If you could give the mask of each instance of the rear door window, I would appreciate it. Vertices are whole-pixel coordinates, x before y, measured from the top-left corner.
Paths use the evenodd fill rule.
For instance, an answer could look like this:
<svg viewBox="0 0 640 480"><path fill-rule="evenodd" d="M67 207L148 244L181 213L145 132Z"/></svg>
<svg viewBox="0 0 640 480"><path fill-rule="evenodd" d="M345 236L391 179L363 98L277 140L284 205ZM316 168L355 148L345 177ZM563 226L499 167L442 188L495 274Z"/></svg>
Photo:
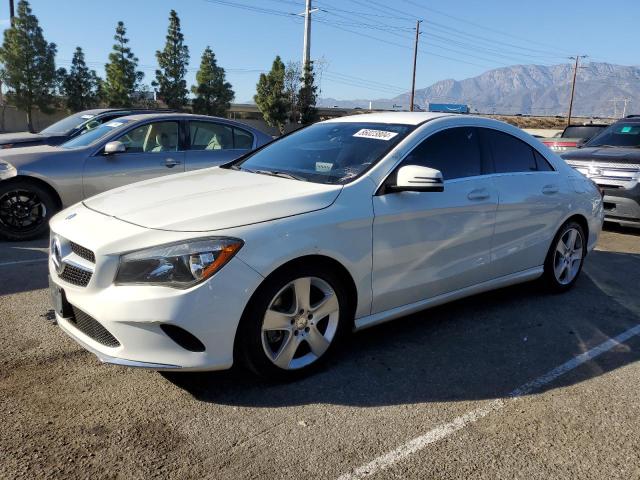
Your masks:
<svg viewBox="0 0 640 480"><path fill-rule="evenodd" d="M189 121L190 143L190 150L226 150L234 148L234 135L232 127L226 125L213 122L197 121Z"/></svg>
<svg viewBox="0 0 640 480"><path fill-rule="evenodd" d="M529 172L538 170L536 159L534 155L534 150L530 145L515 137L506 133L491 129L486 128L482 129L483 140L487 143L493 158L495 171L497 173L508 173Z"/></svg>
<svg viewBox="0 0 640 480"><path fill-rule="evenodd" d="M234 148L237 149L249 150L253 148L253 144L254 138L252 134L244 130L237 128L233 128L234 136Z"/></svg>
<svg viewBox="0 0 640 480"><path fill-rule="evenodd" d="M536 161L537 169L539 171L554 171L554 169L548 161L537 150L533 149L534 156Z"/></svg>

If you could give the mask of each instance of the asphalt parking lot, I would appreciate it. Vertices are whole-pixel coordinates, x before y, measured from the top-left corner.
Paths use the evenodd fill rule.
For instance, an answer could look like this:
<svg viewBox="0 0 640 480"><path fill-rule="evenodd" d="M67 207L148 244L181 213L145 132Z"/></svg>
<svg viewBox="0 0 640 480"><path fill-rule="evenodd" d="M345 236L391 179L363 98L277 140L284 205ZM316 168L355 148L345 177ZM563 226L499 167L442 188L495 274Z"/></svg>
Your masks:
<svg viewBox="0 0 640 480"><path fill-rule="evenodd" d="M0 244L0 478L440 478L640 478L640 294L640 232L610 227L602 236L597 251L587 258L585 269L575 289L565 295L548 295L531 283L470 298L356 334L331 365L310 378L290 384L267 384L240 371L173 375L103 365L64 334L51 318L46 277L46 241Z"/></svg>

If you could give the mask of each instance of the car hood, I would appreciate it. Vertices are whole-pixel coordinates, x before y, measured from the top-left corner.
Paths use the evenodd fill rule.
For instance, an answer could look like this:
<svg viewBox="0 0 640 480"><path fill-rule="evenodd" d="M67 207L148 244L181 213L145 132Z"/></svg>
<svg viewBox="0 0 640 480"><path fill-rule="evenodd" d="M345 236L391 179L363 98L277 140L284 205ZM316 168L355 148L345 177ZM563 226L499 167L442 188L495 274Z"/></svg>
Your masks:
<svg viewBox="0 0 640 480"><path fill-rule="evenodd" d="M578 142L583 140L585 139L578 138L574 138L568 137L570 138L556 137L553 137L549 138L540 138L539 140L544 143L552 143L573 142Z"/></svg>
<svg viewBox="0 0 640 480"><path fill-rule="evenodd" d="M636 164L640 163L640 148L606 147L587 147L568 152L561 155L563 159L568 161L575 160L599 162L606 162L625 163Z"/></svg>
<svg viewBox="0 0 640 480"><path fill-rule="evenodd" d="M67 154L72 151L67 150L60 147L47 145L36 145L38 146L33 146L14 149L8 149L0 150L0 159L9 163L19 169L23 167L27 167L45 158L49 158L51 156Z"/></svg>
<svg viewBox="0 0 640 480"><path fill-rule="evenodd" d="M326 208L334 202L343 187L336 185L325 185L215 167L198 171L158 178L122 187L85 200L83 205L93 210L145 228L175 231L213 231L268 221Z"/></svg>
<svg viewBox="0 0 640 480"><path fill-rule="evenodd" d="M40 141L47 138L39 134L27 132L16 132L14 133L8 133L0 134L0 145L7 144L21 143L35 141Z"/></svg>

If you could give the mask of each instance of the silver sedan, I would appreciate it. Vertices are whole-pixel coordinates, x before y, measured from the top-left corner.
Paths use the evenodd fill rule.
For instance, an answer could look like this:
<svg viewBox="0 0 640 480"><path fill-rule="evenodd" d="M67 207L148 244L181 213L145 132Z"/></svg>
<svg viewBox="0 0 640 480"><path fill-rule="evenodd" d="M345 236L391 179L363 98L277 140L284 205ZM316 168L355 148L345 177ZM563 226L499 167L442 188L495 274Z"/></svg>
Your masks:
<svg viewBox="0 0 640 480"><path fill-rule="evenodd" d="M169 113L134 115L123 117L107 122L59 146L37 146L11 150L0 151L0 237L12 240L24 240L40 236L48 232L48 219L60 209L107 190L147 179L223 164L271 141L271 137L244 124L220 118L186 114Z"/></svg>

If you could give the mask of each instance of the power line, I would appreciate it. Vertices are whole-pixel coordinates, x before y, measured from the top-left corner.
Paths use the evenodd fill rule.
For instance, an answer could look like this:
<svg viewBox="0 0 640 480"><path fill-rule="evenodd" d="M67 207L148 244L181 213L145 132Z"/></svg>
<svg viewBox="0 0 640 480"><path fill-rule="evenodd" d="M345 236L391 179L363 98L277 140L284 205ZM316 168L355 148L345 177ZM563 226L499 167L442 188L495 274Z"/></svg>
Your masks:
<svg viewBox="0 0 640 480"><path fill-rule="evenodd" d="M450 18L496 34L510 38L517 38L526 42L535 44L553 49L553 51L548 50L547 53L555 54L562 51L555 46L515 35L511 33L505 32L462 18L447 13L433 8L422 5L412 0L401 0L406 3L415 7L424 9L445 17ZM378 3L373 0L369 0L373 3ZM389 7L390 10L396 10ZM564 51L565 54L570 52Z"/></svg>

